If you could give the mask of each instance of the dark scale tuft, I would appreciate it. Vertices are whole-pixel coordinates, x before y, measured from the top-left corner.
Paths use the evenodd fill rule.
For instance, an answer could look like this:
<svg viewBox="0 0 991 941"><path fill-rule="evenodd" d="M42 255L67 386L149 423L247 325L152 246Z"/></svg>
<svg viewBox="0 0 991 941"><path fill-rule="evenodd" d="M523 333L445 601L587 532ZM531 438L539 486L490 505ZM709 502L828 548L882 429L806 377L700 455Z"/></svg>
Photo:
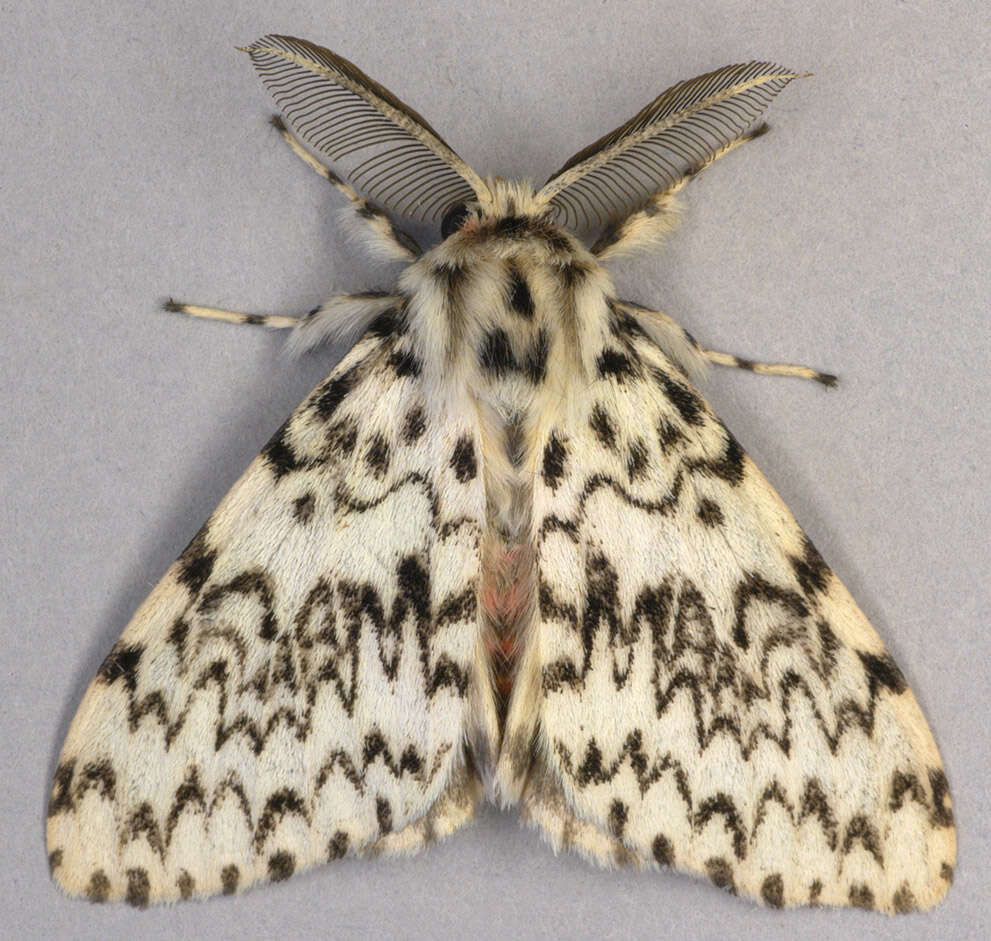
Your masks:
<svg viewBox="0 0 991 941"><path fill-rule="evenodd" d="M545 447L543 457L542 474L545 484L553 490L558 487L565 473L565 465L567 458L567 450L563 441L553 432L550 437Z"/></svg>
<svg viewBox="0 0 991 941"><path fill-rule="evenodd" d="M390 357L388 361L389 366L393 368L397 377L402 378L408 377L413 378L418 377L422 371L422 365L419 359L409 350L396 350Z"/></svg>
<svg viewBox="0 0 991 941"><path fill-rule="evenodd" d="M388 310L384 311L378 315L372 320L367 329L367 333L380 338L391 336L401 331L401 326L404 326L398 308L391 308Z"/></svg>
<svg viewBox="0 0 991 941"><path fill-rule="evenodd" d="M510 272L510 306L515 313L526 319L532 319L535 312L534 302L528 285L524 277L514 266Z"/></svg>
<svg viewBox="0 0 991 941"><path fill-rule="evenodd" d="M466 483L475 478L477 471L477 461L473 442L469 435L463 435L458 439L450 460L450 464L459 482Z"/></svg>
<svg viewBox="0 0 991 941"><path fill-rule="evenodd" d="M483 339L478 352L479 363L483 369L491 373L497 378L502 378L510 371L517 368L507 333L502 328L497 328L488 332Z"/></svg>
<svg viewBox="0 0 991 941"><path fill-rule="evenodd" d="M542 328L533 344L527 351L521 368L526 377L535 384L542 382L546 376L546 365L549 352L549 334Z"/></svg>

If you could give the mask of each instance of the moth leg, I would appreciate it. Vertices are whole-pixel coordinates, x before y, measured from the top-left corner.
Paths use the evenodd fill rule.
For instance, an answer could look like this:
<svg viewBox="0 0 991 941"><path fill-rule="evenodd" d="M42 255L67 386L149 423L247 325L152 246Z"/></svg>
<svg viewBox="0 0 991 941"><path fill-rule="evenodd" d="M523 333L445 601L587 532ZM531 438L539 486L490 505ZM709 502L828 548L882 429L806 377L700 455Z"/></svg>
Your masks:
<svg viewBox="0 0 991 941"><path fill-rule="evenodd" d="M274 329L292 328L293 332L289 342L291 352L300 353L310 349L329 339L350 344L360 336L376 317L391 315L401 316L403 301L402 296L380 291L356 293L335 295L303 316L265 315L250 314L191 304L180 303L170 299L163 306L166 311L182 313L195 317L232 323L262 326Z"/></svg>
<svg viewBox="0 0 991 941"><path fill-rule="evenodd" d="M633 316L637 323L666 353L690 370L701 361L723 366L743 369L764 375L787 376L816 381L827 387L834 387L839 380L836 376L813 369L804 365L760 362L747 359L732 354L704 348L692 335L667 314L625 300L614 302L617 308Z"/></svg>
<svg viewBox="0 0 991 941"><path fill-rule="evenodd" d="M835 387L838 381L838 376L831 374L825 373L803 365L796 364L770 363L755 361L739 357L733 354L706 349L701 349L702 354L710 362L718 365L742 369L765 375L786 376L816 381L827 387Z"/></svg>
<svg viewBox="0 0 991 941"><path fill-rule="evenodd" d="M319 175L337 189L350 202L356 216L372 230L373 246L390 258L412 262L421 255L422 251L416 241L408 234L397 227L382 209L365 199L352 187L310 154L287 127L279 115L273 115L270 120L271 125L276 129L293 152Z"/></svg>
<svg viewBox="0 0 991 941"><path fill-rule="evenodd" d="M766 123L761 123L749 131L731 140L715 151L703 162L685 171L682 175L666 188L658 191L648 198L647 202L622 219L606 227L591 248L592 253L601 261L654 246L668 233L674 230L679 222L679 204L675 198L678 192L713 163L745 143L764 135L770 129Z"/></svg>
<svg viewBox="0 0 991 941"><path fill-rule="evenodd" d="M276 329L282 329L294 327L301 322L301 318L287 316L250 314L203 306L177 302L170 298L163 306L164 311L182 313L195 317L222 321L230 323L256 325Z"/></svg>

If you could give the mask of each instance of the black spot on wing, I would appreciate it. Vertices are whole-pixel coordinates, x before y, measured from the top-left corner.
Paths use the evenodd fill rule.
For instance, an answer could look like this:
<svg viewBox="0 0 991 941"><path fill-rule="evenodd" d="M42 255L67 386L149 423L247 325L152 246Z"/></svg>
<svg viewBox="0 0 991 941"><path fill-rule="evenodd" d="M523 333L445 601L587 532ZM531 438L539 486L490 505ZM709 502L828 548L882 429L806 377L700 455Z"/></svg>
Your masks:
<svg viewBox="0 0 991 941"><path fill-rule="evenodd" d="M390 803L386 798L379 796L376 800L376 814L381 836L391 832L393 827L392 818L392 811Z"/></svg>
<svg viewBox="0 0 991 941"><path fill-rule="evenodd" d="M724 515L718 503L708 498L703 498L699 500L697 507L697 516L702 523L710 528L722 525L724 522Z"/></svg>
<svg viewBox="0 0 991 941"><path fill-rule="evenodd" d="M240 875L238 867L234 863L224 867L221 872L221 879L223 895L232 895L237 891Z"/></svg>
<svg viewBox="0 0 991 941"><path fill-rule="evenodd" d="M655 860L659 865L666 866L672 865L674 857L673 849L669 839L660 833L653 841L652 849L652 853Z"/></svg>
<svg viewBox="0 0 991 941"><path fill-rule="evenodd" d="M146 869L140 868L131 868L126 871L128 882L126 897L127 903L135 907L144 909L148 906L150 891L150 881Z"/></svg>
<svg viewBox="0 0 991 941"><path fill-rule="evenodd" d="M620 800L614 799L610 807L608 821L609 830L611 835L616 839L622 839L623 833L628 817L628 807Z"/></svg>
<svg viewBox="0 0 991 941"><path fill-rule="evenodd" d="M369 470L376 479L381 479L388 472L390 461L390 448L388 442L381 433L375 433L371 438L364 456L366 464Z"/></svg>
<svg viewBox="0 0 991 941"><path fill-rule="evenodd" d="M782 875L779 872L766 877L762 883L761 894L763 901L769 906L775 908L782 908L784 903L784 887Z"/></svg>
<svg viewBox="0 0 991 941"><path fill-rule="evenodd" d="M718 887L725 889L734 894L736 893L735 881L731 864L721 857L715 857L708 859L705 863L705 867L706 873L713 884Z"/></svg>
<svg viewBox="0 0 991 941"><path fill-rule="evenodd" d="M674 424L663 419L658 426L658 438L659 444L663 453L669 454L681 447L686 438L685 434Z"/></svg>
<svg viewBox="0 0 991 941"><path fill-rule="evenodd" d="M289 440L289 428L290 422L288 419L262 449L261 455L267 462L277 481L289 473L304 468L307 462L299 458Z"/></svg>
<svg viewBox="0 0 991 941"><path fill-rule="evenodd" d="M324 420L330 419L347 396L354 388L357 383L358 375L356 369L353 368L347 372L328 381L319 389L314 400L314 406L320 418Z"/></svg>
<svg viewBox="0 0 991 941"><path fill-rule="evenodd" d="M705 409L701 399L687 386L661 370L655 369L653 373L656 382L668 400L677 410L685 422L692 425L702 425L705 420Z"/></svg>
<svg viewBox="0 0 991 941"><path fill-rule="evenodd" d="M466 483L475 478L477 471L477 461L473 442L469 435L463 435L458 439L450 460L450 464L459 482Z"/></svg>
<svg viewBox="0 0 991 941"><path fill-rule="evenodd" d="M327 432L327 439L331 453L340 458L347 458L353 453L358 437L358 425L352 418L344 418L332 425Z"/></svg>
<svg viewBox="0 0 991 941"><path fill-rule="evenodd" d="M567 450L563 441L553 431L544 449L542 468L542 474L545 484L555 490L559 485L565 473L565 465L567 458Z"/></svg>
<svg viewBox="0 0 991 941"><path fill-rule="evenodd" d="M600 403L595 403L590 415L589 424L591 429L602 446L612 451L617 450L617 435L615 425L608 412Z"/></svg>
<svg viewBox="0 0 991 941"><path fill-rule="evenodd" d="M646 476L649 464L649 456L646 444L642 438L638 437L630 444L627 461L627 470L629 479L631 483Z"/></svg>
<svg viewBox="0 0 991 941"><path fill-rule="evenodd" d="M337 830L331 838L328 845L328 860L340 859L346 855L349 844L349 838L347 833L341 830Z"/></svg>
<svg viewBox="0 0 991 941"><path fill-rule="evenodd" d="M295 870L295 859L292 853L283 850L275 853L269 857L268 864L268 873L271 880L276 882L285 880L291 876Z"/></svg>
<svg viewBox="0 0 991 941"><path fill-rule="evenodd" d="M97 679L110 686L119 680L132 692L136 689L137 681L136 677L138 665L144 651L144 647L138 644L132 645L118 641L101 665L97 673Z"/></svg>
<svg viewBox="0 0 991 941"><path fill-rule="evenodd" d="M686 462L685 466L691 471L720 478L733 485L737 485L743 480L745 469L745 452L742 447L732 434L723 426L726 437L725 450L719 457L712 459L694 459Z"/></svg>
<svg viewBox="0 0 991 941"><path fill-rule="evenodd" d="M863 665L871 687L872 695L878 688L883 688L897 695L904 693L908 687L903 675L892 659L887 654L877 655L858 650L858 655Z"/></svg>
<svg viewBox="0 0 991 941"><path fill-rule="evenodd" d="M178 559L177 579L182 584L193 594L198 593L210 577L217 558L217 552L208 544L208 524L205 524L187 546Z"/></svg>
<svg viewBox="0 0 991 941"><path fill-rule="evenodd" d="M600 377L604 379L614 379L620 383L637 375L637 365L630 355L615 348L605 348L597 359L597 368Z"/></svg>
<svg viewBox="0 0 991 941"><path fill-rule="evenodd" d="M934 825L945 828L953 825L954 819L949 792L948 782L944 771L940 768L931 768L928 775L933 797L933 805L931 818ZM941 874L952 883L952 868L947 876L945 871Z"/></svg>
<svg viewBox="0 0 991 941"><path fill-rule="evenodd" d="M303 525L309 523L312 518L315 504L315 499L313 493L307 493L293 501L293 514L296 521Z"/></svg>
<svg viewBox="0 0 991 941"><path fill-rule="evenodd" d="M185 901L190 899L195 889L195 881L191 875L186 869L182 869L176 881L177 888L179 889L181 899Z"/></svg>
<svg viewBox="0 0 991 941"><path fill-rule="evenodd" d="M829 581L831 570L810 540L803 533L803 551L801 556L794 556L789 559L796 576L804 591L809 595L826 590Z"/></svg>
<svg viewBox="0 0 991 941"><path fill-rule="evenodd" d="M423 409L419 406L414 406L407 414L403 425L402 436L405 443L411 444L420 438L424 433L426 429L426 421Z"/></svg>

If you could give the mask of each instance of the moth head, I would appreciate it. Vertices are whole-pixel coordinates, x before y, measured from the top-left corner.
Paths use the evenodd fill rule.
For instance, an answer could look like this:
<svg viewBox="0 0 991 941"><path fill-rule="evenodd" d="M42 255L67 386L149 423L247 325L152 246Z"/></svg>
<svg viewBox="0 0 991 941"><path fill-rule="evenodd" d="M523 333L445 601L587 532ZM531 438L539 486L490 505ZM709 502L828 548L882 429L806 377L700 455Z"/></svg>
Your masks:
<svg viewBox="0 0 991 941"><path fill-rule="evenodd" d="M441 238L445 239L458 232L470 232L476 228L491 224L507 227L525 220L531 223L549 223L554 213L546 204L536 198L533 185L527 180L517 181L507 180L501 177L490 177L485 179L486 193L482 198L459 203L451 207L445 214L441 224Z"/></svg>
<svg viewBox="0 0 991 941"><path fill-rule="evenodd" d="M483 219L539 218L578 230L606 226L662 193L677 190L691 175L749 136L745 133L774 95L798 75L772 63L753 62L725 67L668 89L624 124L572 156L536 193L529 183L514 183L495 178L483 179L459 157L422 116L343 57L307 41L287 36L269 35L245 49L297 136L316 152L345 166L349 181L356 188L401 216L438 224L444 239Z"/></svg>

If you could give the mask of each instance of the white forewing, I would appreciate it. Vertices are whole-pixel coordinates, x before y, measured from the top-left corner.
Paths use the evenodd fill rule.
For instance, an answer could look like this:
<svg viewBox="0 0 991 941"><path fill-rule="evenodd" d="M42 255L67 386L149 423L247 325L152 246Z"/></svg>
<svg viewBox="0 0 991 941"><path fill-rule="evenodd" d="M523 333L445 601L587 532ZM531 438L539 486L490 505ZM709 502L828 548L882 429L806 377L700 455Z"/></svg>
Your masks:
<svg viewBox="0 0 991 941"><path fill-rule="evenodd" d="M539 671L540 694L527 721L511 707L505 754L535 723L538 740L522 800L524 815L541 827L556 846L574 846L603 862L675 866L708 875L713 881L772 904L850 904L897 911L934 905L947 890L956 851L946 780L935 744L914 697L871 626L735 440L657 347L628 323L617 342L611 370L586 388L587 395L554 425L546 442L544 468L533 489L540 613L529 669Z"/></svg>
<svg viewBox="0 0 991 941"><path fill-rule="evenodd" d="M126 898L135 904L231 891L351 852L409 850L452 830L472 815L479 784L463 750L470 718L489 694L476 675L478 547L484 511L472 425L464 414L435 416L424 401L416 363L393 311L385 315L269 443L137 613L92 683L67 737L53 791L47 836L54 876L67 891L100 900ZM442 459L458 450L461 464Z"/></svg>

